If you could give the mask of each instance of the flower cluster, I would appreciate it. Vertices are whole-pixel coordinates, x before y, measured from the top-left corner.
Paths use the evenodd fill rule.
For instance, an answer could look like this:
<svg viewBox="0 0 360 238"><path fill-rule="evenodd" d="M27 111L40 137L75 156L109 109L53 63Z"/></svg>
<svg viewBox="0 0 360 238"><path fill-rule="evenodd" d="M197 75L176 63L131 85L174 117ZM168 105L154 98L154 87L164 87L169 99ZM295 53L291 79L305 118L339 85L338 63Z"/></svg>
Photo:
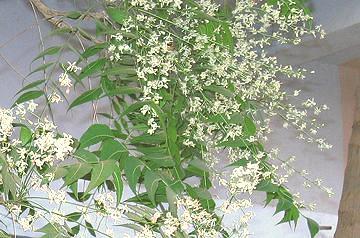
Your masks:
<svg viewBox="0 0 360 238"><path fill-rule="evenodd" d="M289 78L304 79L307 70L280 64L276 57L269 55L270 48L288 44L299 44L305 34L323 37L324 33L320 27L310 28L308 23L313 19L299 8L293 7L284 15L283 10L287 3L280 1L274 5L251 0L238 0L230 14L223 11L223 7L211 0L188 1L178 0L132 0L126 1L106 0L104 6L109 17L105 17L103 22L98 22L99 28L114 28L106 33L103 44L96 45L95 52L105 47L106 53L101 55L101 61L94 61L84 68L80 76L102 75L98 87L78 97L76 103L85 103L99 98L99 94L108 96L112 105L110 113L100 113L114 122L116 129L97 125L88 130L80 140L89 137L90 148L77 147L78 157L87 157L74 166L69 164L62 166L61 162L67 159L74 150L74 139L69 134L59 134L55 125L47 119L34 113L37 105L33 101L18 105L12 109L0 109L0 136L2 167L6 174L9 170L19 182L19 188L5 188L19 198L15 203L24 200L31 189L44 193L49 205L59 206L44 213L25 213L24 205L7 204L8 209L25 231L34 229L34 222L39 219L44 219L69 234L76 236L82 224L92 234L96 232L107 237L114 237L116 233L110 226L119 225L126 219L135 223L126 226L135 229L137 238L155 238L158 233L165 237L194 235L200 238L217 238L229 232L235 237L247 238L251 235L247 225L254 215L251 211L244 211L252 206L251 200L242 198L250 196L265 181L271 188L273 200L282 199L280 192L287 195L286 183L293 174L299 174L305 178L304 186L309 187L314 185L331 194L331 189L323 185L320 179L311 180L305 171L299 171L292 167L293 157L286 161L278 157L278 149L267 151L264 146L272 130L270 126L275 117L283 119L285 128L291 126L297 130L298 138L317 145L321 149L330 149L331 145L317 134L324 125L316 120L321 112L328 110L327 105L318 105L312 98L292 103L301 92L287 93L283 88L283 81ZM72 79L77 77L81 60L61 66L65 71L58 76L59 91L63 90L68 94L74 85ZM123 172L129 184L145 184L145 193L121 202ZM217 208L209 190L216 181L228 190L226 201ZM188 176L200 180L199 191L203 191L209 206L205 210L202 198L196 199L191 196ZM238 211L242 213L233 229L227 229L220 217ZM110 151L114 157L129 152L136 159L111 161L111 169L103 159ZM288 200L294 209L306 207L298 194L290 194ZM63 101L57 92L53 91L47 94L50 104ZM60 209L63 203L72 204L77 210L72 214L66 214ZM64 179L64 186L57 190L49 184L60 178ZM21 122L20 140L14 138L17 122ZM99 229L105 220L105 230L97 230L91 226L94 216ZM68 229L69 221L80 226ZM35 122L26 118L28 113L35 118ZM90 188L96 183L90 195L85 187ZM177 208L169 206L176 199ZM219 155L226 147L225 158ZM176 194L171 194L171 188L176 188ZM69 202L68 194L75 201ZM77 182L84 179L82 186ZM116 199L110 190L116 192ZM138 186L140 192L144 186ZM89 198L88 205L83 204Z"/></svg>
<svg viewBox="0 0 360 238"><path fill-rule="evenodd" d="M118 204L120 205L116 206L116 201L111 193L99 193L95 199L95 206L97 207L98 211L101 216L107 216L113 219L116 223L120 223L121 219L122 218L124 213L129 211L129 209L125 206L127 205Z"/></svg>
<svg viewBox="0 0 360 238"><path fill-rule="evenodd" d="M1 152L6 154L6 159L10 169L17 171L18 174L23 174L28 167L29 163L41 169L44 164L52 165L56 161L63 161L73 150L73 137L67 134L58 135L56 131L56 126L50 121L46 119L39 119L34 123L30 117L35 115L33 113L37 105L32 101L27 103L18 105L11 109L0 109L0 120L1 128L0 132L2 144L1 145ZM14 123L27 123L30 127L20 128L24 131L24 135L20 142L20 140L12 138L15 132Z"/></svg>
<svg viewBox="0 0 360 238"><path fill-rule="evenodd" d="M178 0L152 0L148 1L132 0L130 13L119 27L119 32L111 36L108 57L116 65L126 63L129 59L133 59L139 86L143 89L139 99L145 103L140 109L141 114L147 119L147 133L151 135L161 130L159 109L170 107L177 100L186 99L180 114L183 127L181 131L181 142L184 147L200 149L202 158L209 167L211 176L228 189L230 197L241 194L251 195L261 181L266 180L277 186L284 186L290 176L295 174L289 163L285 163L271 152L266 152L259 144L265 143L272 131L270 124L276 118L284 119L284 127L292 126L298 133L298 138L317 145L321 149L328 149L332 147L326 140L318 136L318 132L325 125L316 120L320 113L328 109L327 105L318 105L314 99L307 99L293 105L293 101L301 92L287 93L283 88L283 81L287 78L304 79L308 70L280 64L275 56L269 56L269 49L281 45L301 43L303 35L324 36L324 31L318 26L310 28L308 23L313 19L301 9L292 6L287 15L283 15L283 9L287 7L286 3L280 1L275 4L258 3L252 0L244 0L236 1L236 5L229 16L222 18L221 7L211 0L202 0L192 4ZM227 147L227 159L230 163L239 165L220 173L216 168L220 160L217 155L222 147ZM182 226L171 214L167 214L168 223L166 231L171 233ZM305 175L299 173L307 181L317 184ZM320 189L330 192L330 188L320 185ZM285 175L280 171L278 163L285 171ZM158 15L158 9L162 9L162 13Z"/></svg>
<svg viewBox="0 0 360 238"><path fill-rule="evenodd" d="M82 69L76 65L76 62L70 63L72 62L68 62L68 63L67 67L66 67L64 72L60 74L59 79L60 86L66 88L66 92L69 93L70 87L74 86L73 85L71 80L69 76L69 73L75 73L80 70Z"/></svg>

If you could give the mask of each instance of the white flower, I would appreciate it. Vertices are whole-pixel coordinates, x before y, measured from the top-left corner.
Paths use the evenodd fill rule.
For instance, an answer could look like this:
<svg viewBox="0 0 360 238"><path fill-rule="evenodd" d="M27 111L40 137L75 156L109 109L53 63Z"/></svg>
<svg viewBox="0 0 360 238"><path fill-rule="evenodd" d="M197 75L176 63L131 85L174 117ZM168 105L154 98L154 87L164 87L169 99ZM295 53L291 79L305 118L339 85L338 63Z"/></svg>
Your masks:
<svg viewBox="0 0 360 238"><path fill-rule="evenodd" d="M168 212L165 217L163 229L165 234L168 236L172 236L178 229L180 225L180 223L178 219L172 216L170 212Z"/></svg>
<svg viewBox="0 0 360 238"><path fill-rule="evenodd" d="M141 232L137 232L136 234L136 238L155 238L155 236L153 232L150 227L151 226L145 225L142 230Z"/></svg>
<svg viewBox="0 0 360 238"><path fill-rule="evenodd" d="M60 204L66 201L66 192L61 190L54 190L50 188L47 188L46 191L48 195L48 198L51 204L52 203Z"/></svg>
<svg viewBox="0 0 360 238"><path fill-rule="evenodd" d="M70 86L71 88L72 84L71 79L70 79L68 74L65 72L66 73L61 73L59 77L60 86L69 88Z"/></svg>
<svg viewBox="0 0 360 238"><path fill-rule="evenodd" d="M81 68L76 65L76 62L70 63L72 62L68 62L67 61L68 65L66 69L67 72L78 72L76 71L81 70Z"/></svg>
<svg viewBox="0 0 360 238"><path fill-rule="evenodd" d="M39 104L37 104L32 100L28 102L28 107L27 108L30 112L34 112L36 109L38 105Z"/></svg>
<svg viewBox="0 0 360 238"><path fill-rule="evenodd" d="M54 92L50 94L49 99L50 103L58 103L63 101L61 97L56 93Z"/></svg>
<svg viewBox="0 0 360 238"><path fill-rule="evenodd" d="M49 214L51 215L50 220L52 222L58 224L62 226L65 225L65 220L66 220L65 216L63 212L57 209L55 209Z"/></svg>
<svg viewBox="0 0 360 238"><path fill-rule="evenodd" d="M156 223L159 218L161 217L161 213L157 211L157 212L154 213L150 220L151 220L151 223Z"/></svg>
<svg viewBox="0 0 360 238"><path fill-rule="evenodd" d="M256 186L260 181L260 177L261 173L259 165L259 163L247 163L247 165L236 168L233 170L231 175L230 176L229 188L231 193L236 193L240 192L242 193L247 192L251 195Z"/></svg>

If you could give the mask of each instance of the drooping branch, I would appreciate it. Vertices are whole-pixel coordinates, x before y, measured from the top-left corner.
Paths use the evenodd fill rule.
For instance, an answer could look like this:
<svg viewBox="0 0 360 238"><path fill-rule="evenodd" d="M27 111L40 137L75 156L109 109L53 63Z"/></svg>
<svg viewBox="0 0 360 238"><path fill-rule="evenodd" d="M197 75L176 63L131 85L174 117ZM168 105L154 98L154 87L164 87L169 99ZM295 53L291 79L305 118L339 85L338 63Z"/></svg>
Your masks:
<svg viewBox="0 0 360 238"><path fill-rule="evenodd" d="M62 12L52 9L51 9L40 0L29 0L30 4L32 4L44 17L44 18L55 26L59 28L71 28L71 26L60 19L58 18L66 15Z"/></svg>
<svg viewBox="0 0 360 238"><path fill-rule="evenodd" d="M62 29L68 29L69 31L79 35L82 37L88 39L96 43L100 43L102 42L98 40L86 33L82 31L80 35L79 30L75 28L68 23L62 19L70 13L66 12L60 11L53 9L49 7L40 0L29 0L30 4L34 7L43 15L46 20L56 27ZM82 19L95 19L102 20L106 19L105 14L104 14L100 12L87 12L82 15Z"/></svg>

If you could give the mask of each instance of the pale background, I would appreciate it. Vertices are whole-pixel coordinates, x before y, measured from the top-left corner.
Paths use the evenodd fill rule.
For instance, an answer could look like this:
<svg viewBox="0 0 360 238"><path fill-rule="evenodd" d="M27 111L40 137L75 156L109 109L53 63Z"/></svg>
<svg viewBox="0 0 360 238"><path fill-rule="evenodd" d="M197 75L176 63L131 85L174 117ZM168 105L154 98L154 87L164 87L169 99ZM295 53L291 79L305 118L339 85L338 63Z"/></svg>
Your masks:
<svg viewBox="0 0 360 238"><path fill-rule="evenodd" d="M337 212L341 192L346 152L346 146L351 128L354 85L360 77L360 63L356 60L349 63L349 61L360 57L360 0L314 0L312 4L316 21L324 27L329 35L323 40L309 40L299 47L273 50L283 62L304 66L317 72L304 81L289 81L284 84L291 89L301 89L304 93L304 97L315 97L318 102L327 104L332 109L323 115L322 119L328 126L321 132L334 146L332 150L320 153L314 146L304 144L296 140L293 132L281 128L281 123L274 123L275 132L270 139L271 145L279 147L284 157L294 154L298 158L296 164L301 168L308 170L313 177L322 177L329 186L333 187L336 194L333 198L329 199L326 194L313 189L307 192L301 186L302 182L300 178L292 180L290 184L293 189L303 192L303 198L308 202L315 201L318 205L317 212L310 215L315 218L323 225L333 225L333 231L322 231L319 237L330 237L335 228ZM22 87L22 77L30 72L29 65L32 60L40 51L39 40L39 34L32 9L25 0L0 0L0 107L11 107L16 92ZM252 224L252 228L255 233L253 237L266 238L279 237L286 234L286 237L308 237L308 232L304 224L300 224L294 234L287 225L273 226L280 218L270 219L274 208L262 209L260 205L255 207L257 215ZM91 122L91 112L87 106L65 113L64 107L60 106L55 112L56 121L62 131L70 132L75 136L80 136ZM92 1L49 0L43 1L56 9L72 9L73 5L86 6L86 2L91 4ZM46 22L40 20L42 33L45 37L51 28ZM41 79L42 75L38 73L29 79ZM46 45L50 45L53 40L45 39ZM8 65L4 58L15 68L17 72Z"/></svg>

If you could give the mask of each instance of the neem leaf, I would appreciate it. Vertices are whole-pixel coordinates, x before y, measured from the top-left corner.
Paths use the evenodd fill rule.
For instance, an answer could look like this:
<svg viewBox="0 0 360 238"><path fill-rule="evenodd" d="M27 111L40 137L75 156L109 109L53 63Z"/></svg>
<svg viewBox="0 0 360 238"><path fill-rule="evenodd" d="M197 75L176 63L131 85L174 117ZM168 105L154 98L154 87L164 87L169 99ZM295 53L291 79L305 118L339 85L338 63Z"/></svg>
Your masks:
<svg viewBox="0 0 360 238"><path fill-rule="evenodd" d="M99 161L98 157L93 153L87 150L80 148L78 148L73 155L75 158L82 162L91 163L98 163Z"/></svg>
<svg viewBox="0 0 360 238"><path fill-rule="evenodd" d="M101 124L95 124L91 126L90 126L86 132L81 136L80 141L80 148L84 148L98 143L106 139L114 137L113 136L113 134L111 130L107 125Z"/></svg>
<svg viewBox="0 0 360 238"><path fill-rule="evenodd" d="M66 215L66 219L71 222L75 222L80 219L80 218L82 214L83 213L78 212L74 212Z"/></svg>
<svg viewBox="0 0 360 238"><path fill-rule="evenodd" d="M33 61L36 61L38 59L44 57L42 56L51 55L57 54L60 51L62 47L56 46L55 46L53 47L48 48L43 51L36 57L35 58Z"/></svg>
<svg viewBox="0 0 360 238"><path fill-rule="evenodd" d="M102 145L100 157L101 160L119 160L122 158L123 158L128 155L128 151L126 147L124 145L117 141L113 139L108 139L104 141Z"/></svg>
<svg viewBox="0 0 360 238"><path fill-rule="evenodd" d="M109 178L114 171L116 163L117 162L110 160L106 160L108 161L101 161L97 164L94 165L91 174L91 179L89 184L85 192L85 194L96 188L101 184L107 179Z"/></svg>
<svg viewBox="0 0 360 238"><path fill-rule="evenodd" d="M251 136L255 134L256 132L256 127L253 121L253 120L248 117L245 117L244 120L244 131L246 135Z"/></svg>
<svg viewBox="0 0 360 238"><path fill-rule="evenodd" d="M144 184L148 194L148 196L151 201L154 205L156 204L155 200L155 196L158 186L160 180L161 182L161 178L155 173L149 170L146 170L144 177Z"/></svg>
<svg viewBox="0 0 360 238"><path fill-rule="evenodd" d="M96 44L85 49L85 50L81 55L82 58L88 58L98 53L102 50L108 46L108 43L99 43L101 44Z"/></svg>
<svg viewBox="0 0 360 238"><path fill-rule="evenodd" d="M23 94L18 98L12 106L13 107L18 104L20 104L28 101L33 100L43 95L44 94L43 91L42 91L36 90L38 91L30 91Z"/></svg>
<svg viewBox="0 0 360 238"><path fill-rule="evenodd" d="M124 169L126 177L130 187L135 194L136 192L136 186L141 174L142 163L141 162L138 158L132 157L127 157L125 160L124 165L125 163Z"/></svg>
<svg viewBox="0 0 360 238"><path fill-rule="evenodd" d="M166 196L169 206L170 211L173 216L176 216L177 210L177 201L176 194L171 188L167 186L166 189Z"/></svg>
<svg viewBox="0 0 360 238"><path fill-rule="evenodd" d="M20 90L15 94L17 95L22 92L35 87L45 82L47 80L38 80L36 81L35 81L31 83L30 83L25 86Z"/></svg>
<svg viewBox="0 0 360 238"><path fill-rule="evenodd" d="M50 63L46 63L40 66L34 70L30 72L27 76L29 76L34 73L37 72L44 70L50 66L54 64L54 62L48 62Z"/></svg>
<svg viewBox="0 0 360 238"><path fill-rule="evenodd" d="M31 140L32 136L32 132L29 128L25 126L26 127L21 127L20 132L20 139L23 145L25 145Z"/></svg>
<svg viewBox="0 0 360 238"><path fill-rule="evenodd" d="M117 203L118 205L121 201L122 194L123 192L123 182L121 178L121 169L116 165L114 169L113 176L113 180L115 187L117 199Z"/></svg>
<svg viewBox="0 0 360 238"><path fill-rule="evenodd" d="M93 228L92 224L85 220L85 225L87 229L92 236L96 237L95 229Z"/></svg>
<svg viewBox="0 0 360 238"><path fill-rule="evenodd" d="M290 208L291 208L292 204L293 206L292 202L288 201L290 200L284 199L279 199L276 209L275 214L280 213L278 212L284 211Z"/></svg>
<svg viewBox="0 0 360 238"><path fill-rule="evenodd" d="M306 217L307 221L307 223L311 236L311 238L314 238L315 236L319 231L319 226L317 222L311 219Z"/></svg>
<svg viewBox="0 0 360 238"><path fill-rule="evenodd" d="M84 79L84 78L94 74L101 71L104 66L106 62L106 60L102 58L97 60L96 60L87 65L81 72L79 75L79 80Z"/></svg>
<svg viewBox="0 0 360 238"><path fill-rule="evenodd" d="M127 12L125 10L118 8L116 8L110 7L106 9L106 11L110 18L116 22L120 24L122 24L124 21L128 16Z"/></svg>
<svg viewBox="0 0 360 238"><path fill-rule="evenodd" d="M125 86L121 86L108 91L107 94L108 96L123 95L133 94L137 94L142 92L142 89L135 87Z"/></svg>
<svg viewBox="0 0 360 238"><path fill-rule="evenodd" d="M81 178L83 177L90 172L92 168L90 164L84 163L76 163L78 164L74 164L69 167L68 172L65 177L64 179L65 183L65 185L69 185L77 181Z"/></svg>
<svg viewBox="0 0 360 238"><path fill-rule="evenodd" d="M70 105L68 109L69 110L74 107L91 101L99 99L103 91L102 92L102 88L97 88L85 92L75 99Z"/></svg>
<svg viewBox="0 0 360 238"><path fill-rule="evenodd" d="M75 20L81 17L82 16L81 12L75 11L71 11L70 13L69 11L66 15L67 18L73 19Z"/></svg>

